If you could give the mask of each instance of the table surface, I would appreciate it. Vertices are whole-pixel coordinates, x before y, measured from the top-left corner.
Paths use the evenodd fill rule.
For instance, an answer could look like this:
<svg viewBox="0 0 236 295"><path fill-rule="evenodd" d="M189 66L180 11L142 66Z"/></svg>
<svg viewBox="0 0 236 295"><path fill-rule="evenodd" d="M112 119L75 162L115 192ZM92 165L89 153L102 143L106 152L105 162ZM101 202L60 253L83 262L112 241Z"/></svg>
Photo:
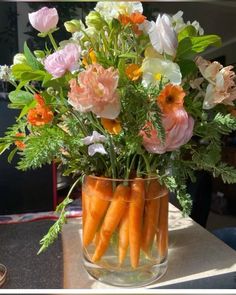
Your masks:
<svg viewBox="0 0 236 295"><path fill-rule="evenodd" d="M169 244L168 269L166 273L160 280L145 288L190 289L236 289L236 251L235 251L195 222L190 217L184 218L181 213L177 208L170 204L169 209ZM102 283L95 280L87 274L82 264L82 252L80 235L81 229L81 219L71 220L64 226L62 234L64 267L64 280L63 284L64 288L82 289L117 288Z"/></svg>

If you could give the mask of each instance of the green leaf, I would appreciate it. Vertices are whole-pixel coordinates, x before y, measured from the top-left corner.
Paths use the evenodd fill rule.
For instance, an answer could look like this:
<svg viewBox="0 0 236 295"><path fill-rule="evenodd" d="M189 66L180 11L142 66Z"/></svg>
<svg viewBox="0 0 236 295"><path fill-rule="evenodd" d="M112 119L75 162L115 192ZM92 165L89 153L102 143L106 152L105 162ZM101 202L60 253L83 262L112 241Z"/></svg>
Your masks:
<svg viewBox="0 0 236 295"><path fill-rule="evenodd" d="M4 152L4 151L8 149L11 144L10 143L4 144L5 143L1 144L0 145L0 154L1 156Z"/></svg>
<svg viewBox="0 0 236 295"><path fill-rule="evenodd" d="M13 65L12 68L12 72L13 76L17 79L22 80L21 77L24 72L31 72L32 70L32 69L29 65L23 64L15 64L17 65Z"/></svg>
<svg viewBox="0 0 236 295"><path fill-rule="evenodd" d="M29 105L33 100L33 94L30 93L22 90L18 90L20 91L13 91L9 93L9 98L12 103L13 108L14 107L21 108L25 106L25 105Z"/></svg>
<svg viewBox="0 0 236 295"><path fill-rule="evenodd" d="M184 78L190 74L194 74L197 70L197 66L196 66L195 62L194 62L191 60L185 59L181 59L183 60L180 60L178 64L179 64L182 75L182 78Z"/></svg>
<svg viewBox="0 0 236 295"><path fill-rule="evenodd" d="M194 26L190 25L187 26L178 33L178 40L179 42L183 39L187 37L190 37L197 36L197 32Z"/></svg>
<svg viewBox="0 0 236 295"><path fill-rule="evenodd" d="M217 47L221 46L221 39L219 36L215 35L204 35L206 36L187 37L181 40L177 49L177 53L176 57L179 59L192 59L196 54L201 52L211 45L212 46L217 46Z"/></svg>
<svg viewBox="0 0 236 295"><path fill-rule="evenodd" d="M24 54L26 58L27 62L27 64L31 66L33 70L39 70L43 69L43 66L37 59L30 50L29 47L28 48L26 41L24 44Z"/></svg>
<svg viewBox="0 0 236 295"><path fill-rule="evenodd" d="M36 101L34 100L32 101L23 107L23 108L18 118L18 120L22 118L22 117L28 113L28 111L36 106Z"/></svg>
<svg viewBox="0 0 236 295"><path fill-rule="evenodd" d="M18 149L16 148L14 148L10 153L8 156L8 162L11 163L15 154L16 153Z"/></svg>
<svg viewBox="0 0 236 295"><path fill-rule="evenodd" d="M45 74L45 72L40 70L36 70L38 71L34 71L26 72L22 73L21 78L22 80L27 81L33 80L37 80L41 81L44 80Z"/></svg>
<svg viewBox="0 0 236 295"><path fill-rule="evenodd" d="M137 54L135 53L127 53L119 55L119 58L136 58L137 56Z"/></svg>

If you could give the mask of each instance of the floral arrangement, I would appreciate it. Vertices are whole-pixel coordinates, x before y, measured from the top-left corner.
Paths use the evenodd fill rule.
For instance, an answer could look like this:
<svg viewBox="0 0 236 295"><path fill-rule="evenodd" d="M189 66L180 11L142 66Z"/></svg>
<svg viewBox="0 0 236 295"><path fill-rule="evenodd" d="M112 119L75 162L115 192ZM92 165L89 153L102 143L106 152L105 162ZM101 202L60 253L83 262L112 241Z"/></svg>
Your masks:
<svg viewBox="0 0 236 295"><path fill-rule="evenodd" d="M186 192L186 179L195 180L194 170L207 170L216 177L221 176L224 182L231 183L236 182L236 170L221 161L222 135L230 134L236 127L234 113L236 94L235 74L232 66L223 67L220 63L207 61L199 55L210 46L220 46L220 37L216 35L206 35L197 21L184 23L181 11L174 15L158 15L156 21L149 21L143 14L143 8L141 2L98 2L93 10L86 16L85 24L80 20L74 19L64 23L65 29L71 33L71 38L57 44L53 36L59 19L57 11L46 7L29 14L30 24L39 32L38 36L45 39L45 48L32 52L25 42L23 53L16 54L12 67L1 66L1 78L10 82L16 89L9 93L10 103L9 107L19 109L20 113L14 125L8 128L4 137L0 139L0 152L11 150L8 158L10 162L16 152L21 156L16 168L23 170L37 168L53 161L62 166L65 175L73 175L76 180L71 191L84 174L125 179L131 178L135 175L144 177L156 175L159 179L170 191L175 193L185 213L189 213L191 206L191 198ZM43 249L52 242L65 220L65 207L70 201L69 195L56 209L61 214L59 219L42 241Z"/></svg>

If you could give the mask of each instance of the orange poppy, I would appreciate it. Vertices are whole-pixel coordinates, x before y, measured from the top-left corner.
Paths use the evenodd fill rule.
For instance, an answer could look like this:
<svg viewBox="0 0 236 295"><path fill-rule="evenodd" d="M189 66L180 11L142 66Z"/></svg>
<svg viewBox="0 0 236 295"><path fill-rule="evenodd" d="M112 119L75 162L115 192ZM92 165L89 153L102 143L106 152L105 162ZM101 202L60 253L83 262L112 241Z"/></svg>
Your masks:
<svg viewBox="0 0 236 295"><path fill-rule="evenodd" d="M143 32L138 28L138 24L142 24L145 21L146 17L140 13L133 13L130 15L123 14L119 15L119 21L124 25L131 24L132 26L133 31L138 35L139 35Z"/></svg>
<svg viewBox="0 0 236 295"><path fill-rule="evenodd" d="M161 109L163 113L166 113L174 111L179 108L181 108L183 107L184 99L185 95L186 95L182 87L177 85L169 84L168 85L167 84L163 90L162 90L157 98L157 102Z"/></svg>
<svg viewBox="0 0 236 295"><path fill-rule="evenodd" d="M51 122L53 119L53 113L49 107L47 107L43 98L40 94L35 94L34 97L37 102L37 104L35 108L29 110L27 117L28 122L32 125L37 126L42 126L46 124Z"/></svg>
<svg viewBox="0 0 236 295"><path fill-rule="evenodd" d="M141 68L136 64L130 64L126 67L125 72L126 74L129 79L133 81L138 80L142 73Z"/></svg>
<svg viewBox="0 0 236 295"><path fill-rule="evenodd" d="M121 131L121 125L119 121L115 119L115 120L103 118L101 118L101 123L104 128L111 134L115 134L116 135L120 133Z"/></svg>
<svg viewBox="0 0 236 295"><path fill-rule="evenodd" d="M19 150L23 150L25 147L26 146L24 142L20 140L17 140L14 142L17 147ZM23 133L18 133L14 136L19 137L25 137L25 134Z"/></svg>

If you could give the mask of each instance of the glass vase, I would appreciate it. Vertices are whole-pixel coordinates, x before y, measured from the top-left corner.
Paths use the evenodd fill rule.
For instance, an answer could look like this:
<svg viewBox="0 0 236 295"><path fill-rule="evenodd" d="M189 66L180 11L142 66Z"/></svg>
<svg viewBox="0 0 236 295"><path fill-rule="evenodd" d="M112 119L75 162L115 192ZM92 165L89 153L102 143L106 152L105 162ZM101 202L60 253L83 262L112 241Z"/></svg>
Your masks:
<svg viewBox="0 0 236 295"><path fill-rule="evenodd" d="M113 179L91 176L86 176L83 181L82 192L83 222L83 256L85 268L90 275L101 282L120 287L138 287L150 284L162 276L167 271L168 235L168 193L167 189L159 184L157 178L138 178L127 180Z"/></svg>

